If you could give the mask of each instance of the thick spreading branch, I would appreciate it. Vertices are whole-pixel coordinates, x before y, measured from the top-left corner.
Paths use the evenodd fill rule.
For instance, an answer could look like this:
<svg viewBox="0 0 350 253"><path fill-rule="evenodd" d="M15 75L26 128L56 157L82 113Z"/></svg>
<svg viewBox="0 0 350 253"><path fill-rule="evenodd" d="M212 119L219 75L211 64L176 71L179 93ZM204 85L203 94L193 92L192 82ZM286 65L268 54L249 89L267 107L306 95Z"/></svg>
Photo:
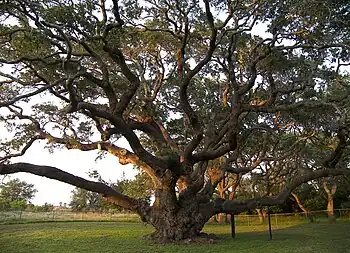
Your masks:
<svg viewBox="0 0 350 253"><path fill-rule="evenodd" d="M180 103L182 108L189 120L191 125L195 132L195 136L192 140L186 147L184 155L185 159L186 160L192 156L192 153L195 149L200 143L203 138L203 132L202 127L199 121L198 117L193 109L190 104L187 92L188 87L192 79L211 59L216 47L217 30L214 25L213 21L213 17L209 6L209 2L204 0L206 10L207 18L208 23L211 30L211 35L208 49L204 58L196 65L194 69L190 70L184 77L181 82L180 89Z"/></svg>
<svg viewBox="0 0 350 253"><path fill-rule="evenodd" d="M241 200L223 200L217 199L214 203L215 208L217 213L223 212L224 213L239 213L245 210L254 209L264 206L269 206L276 205L284 203L293 191L300 185L309 181L324 177L333 176L346 175L350 175L350 169L336 169L333 168L329 169L322 169L307 173L296 178L292 180L282 189L278 195L274 196L270 196L255 198L247 200L239 201Z"/></svg>
<svg viewBox="0 0 350 253"><path fill-rule="evenodd" d="M106 198L112 201L117 205L129 210L138 211L142 209L146 203L140 200L134 199L120 193L116 191L112 188L104 184L98 182L90 181L80 177L71 174L54 167L50 166L37 165L28 163L14 163L12 164L0 164L0 174L3 175L11 174L19 172L24 172L33 174L56 180L73 185L77 187L102 194Z"/></svg>
<svg viewBox="0 0 350 253"><path fill-rule="evenodd" d="M334 151L329 156L324 159L323 163L325 167L333 167L338 163L342 156L343 152L346 147L348 143L348 139L346 134L346 130L343 128L342 128L338 130L337 136L339 140L338 144Z"/></svg>
<svg viewBox="0 0 350 253"><path fill-rule="evenodd" d="M138 77L131 71L126 62L125 59L123 52L118 48L114 46L113 47L109 45L105 44L104 49L109 55L119 66L123 74L128 80L130 84L119 100L119 101L115 107L115 111L114 109L115 114L120 115L120 117L129 104L131 100L135 94L137 90L140 85L140 81Z"/></svg>
<svg viewBox="0 0 350 253"><path fill-rule="evenodd" d="M108 152L113 155L119 158L119 162L122 164L128 164L130 163L142 169L152 178L154 183L158 184L159 182L156 174L160 172L154 167L149 165L145 162L137 155L125 149L112 144L107 141L84 143L80 142L77 138L69 137L65 137L63 138L54 136L42 129L41 125L36 119L31 116L25 115L23 114L23 110L18 111L10 107L7 108L13 113L20 119L30 120L34 124L37 135L30 139L28 142L19 153L11 154L7 155L4 157L0 158L0 162L9 160L11 158L20 156L25 154L25 153L31 146L36 140L42 140L46 139L50 143L55 143L64 145L68 149L77 149L83 151L99 150L103 150Z"/></svg>
<svg viewBox="0 0 350 253"><path fill-rule="evenodd" d="M3 143L4 158L0 158L0 174L26 172L58 180L89 190L99 192L109 201L144 215L151 209L146 220L156 227L164 237L175 238L197 235L201 228L196 228L192 233L182 231L196 226L218 212L233 213L283 203L297 186L305 182L322 177L349 174L349 170L340 167L347 162L349 136L347 126L349 90L346 85L347 74L342 70L349 65L345 56L349 48L348 41L344 40L345 27L330 28L333 13L326 21L320 11L314 13L319 21L316 25L292 7L292 19L283 16L285 6L275 5L282 11L271 14L272 8L259 0L245 5L238 1L171 1L146 0L142 7L134 1L113 1L100 0L91 4L52 1L48 5L42 1L15 0L5 2L3 13L4 18L17 20L16 24L8 23L1 28L0 64L10 67L12 73L0 73L1 106L10 110L2 115L0 120L17 132L12 139ZM11 158L23 155L37 140L46 140L50 144L83 151L98 150L107 152L119 158L120 164L132 164L140 168L152 178L156 199L155 205L150 207L142 202L123 195L106 185L79 178L53 167L11 162ZM260 197L242 201L217 199L213 201L213 195L218 188L224 198L232 187L232 197L238 186L238 182L250 184L252 195ZM271 20L268 38L252 35L251 29L267 18ZM131 151L112 144L114 140L122 136L130 143ZM304 20L303 26L314 29L315 33L288 31L299 26L297 20ZM332 151L319 148L326 142L334 142L335 133L339 139ZM276 196L270 196L280 185L286 185ZM336 71L325 63L330 60L337 64ZM101 136L101 141L91 141L97 131ZM326 113L324 118L312 120L321 113ZM45 96L41 101L35 99L37 94ZM322 31L331 32L332 36L319 32L322 25ZM96 129L90 129L91 123L95 123ZM52 131L61 132L57 138ZM79 118L82 113L88 120ZM220 15L227 10L228 16ZM175 186L176 182L179 190L178 195ZM249 177L241 177L249 172Z"/></svg>
<svg viewBox="0 0 350 253"><path fill-rule="evenodd" d="M88 103L79 103L78 109L85 109L91 112L92 115L106 119L110 121L128 141L132 149L137 156L143 161L151 166L156 170L160 172L165 171L168 167L166 162L158 158L157 158L147 151L144 148L141 144L139 139L133 131L123 119L108 112L102 109L95 105Z"/></svg>
<svg viewBox="0 0 350 253"><path fill-rule="evenodd" d="M40 136L41 139L46 139L52 143L56 143L64 145L68 149L77 149L82 151L101 150L106 151L111 154L119 158L119 163L123 165L130 164L134 165L146 172L153 180L153 183L158 186L159 182L156 171L150 166L146 163L140 160L138 156L124 148L119 147L108 142L104 142L82 143L76 140L72 140L64 138L58 138L46 133L42 132ZM26 151L21 150L23 154ZM26 147L30 144L28 143Z"/></svg>

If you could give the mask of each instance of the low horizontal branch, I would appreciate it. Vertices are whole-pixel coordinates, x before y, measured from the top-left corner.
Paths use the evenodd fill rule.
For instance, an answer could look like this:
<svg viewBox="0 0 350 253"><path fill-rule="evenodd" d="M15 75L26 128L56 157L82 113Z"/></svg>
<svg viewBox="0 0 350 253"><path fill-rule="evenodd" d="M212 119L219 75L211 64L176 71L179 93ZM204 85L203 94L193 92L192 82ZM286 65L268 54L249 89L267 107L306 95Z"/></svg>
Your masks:
<svg viewBox="0 0 350 253"><path fill-rule="evenodd" d="M277 196L271 196L255 198L247 200L226 200L218 198L214 201L215 211L217 213L235 213L237 214L247 210L258 208L264 206L271 206L281 204L285 202L292 192L294 190L299 186L304 183L323 177L345 175L350 175L350 168L342 169L329 168L325 169L322 169L307 173L296 178L290 181L280 192Z"/></svg>
<svg viewBox="0 0 350 253"><path fill-rule="evenodd" d="M0 175L4 175L22 172L30 173L36 175L56 180L90 191L99 193L108 200L121 207L130 210L134 211L138 211L145 204L143 201L131 198L118 192L111 187L99 182L90 181L80 177L71 174L52 166L37 165L28 163L14 163L12 164L0 164Z"/></svg>

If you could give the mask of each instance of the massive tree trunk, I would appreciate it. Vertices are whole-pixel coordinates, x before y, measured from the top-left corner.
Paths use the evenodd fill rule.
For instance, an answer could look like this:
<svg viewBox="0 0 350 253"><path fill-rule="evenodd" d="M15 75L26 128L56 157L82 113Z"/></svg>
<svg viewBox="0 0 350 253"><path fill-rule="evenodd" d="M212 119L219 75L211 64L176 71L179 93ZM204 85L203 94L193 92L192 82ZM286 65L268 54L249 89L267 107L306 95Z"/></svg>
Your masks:
<svg viewBox="0 0 350 253"><path fill-rule="evenodd" d="M314 222L314 218L312 214L303 204L299 197L293 192L291 193L294 198L296 201L300 209L305 213L307 217L310 221L311 223Z"/></svg>
<svg viewBox="0 0 350 253"><path fill-rule="evenodd" d="M150 217L149 222L154 226L155 230L150 236L150 238L155 239L162 242L175 241L190 238L194 238L200 235L202 229L206 222L207 222L208 218L203 216L198 210L198 204L191 202L189 206L180 208L179 210L159 210L155 209Z"/></svg>
<svg viewBox="0 0 350 253"><path fill-rule="evenodd" d="M154 226L155 230L150 236L150 238L163 242L172 241L176 241L189 238L194 238L200 235L204 225L212 215L205 215L201 209L198 201L195 196L187 196L189 197L177 201L173 191L162 191L158 190L156 196L156 201L160 201L154 204L151 212L148 218L148 222Z"/></svg>
<svg viewBox="0 0 350 253"><path fill-rule="evenodd" d="M327 194L327 199L328 201L327 206L327 210L330 224L335 223L334 202L333 204L334 195L336 191L337 187L336 185L333 185L331 189L329 189L326 183L323 184L324 188Z"/></svg>

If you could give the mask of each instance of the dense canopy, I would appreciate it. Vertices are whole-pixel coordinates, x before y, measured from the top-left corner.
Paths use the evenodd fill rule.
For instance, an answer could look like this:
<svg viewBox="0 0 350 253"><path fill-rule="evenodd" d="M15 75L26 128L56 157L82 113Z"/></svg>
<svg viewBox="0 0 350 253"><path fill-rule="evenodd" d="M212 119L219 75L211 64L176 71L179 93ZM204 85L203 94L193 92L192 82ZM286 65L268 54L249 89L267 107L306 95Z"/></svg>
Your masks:
<svg viewBox="0 0 350 253"><path fill-rule="evenodd" d="M152 237L163 240L177 240L198 235L206 221L217 213L237 213L253 208L283 203L294 189L303 183L322 177L349 174L349 148L350 92L348 68L350 43L349 29L350 4L346 1L326 0L310 1L238 0L234 1L130 0L119 1L75 0L5 0L0 3L0 64L0 122L12 133L10 139L0 141L0 174L27 172L65 182L103 195L106 200L138 213L144 221L157 228ZM84 151L97 150L117 156L120 164L132 164L151 177L156 201L150 205L147 201L129 197L102 183L86 180L53 167L11 162L11 158L23 155L33 143L43 139L52 150L62 147ZM219 183L232 174L237 175L236 184L243 178L250 178L254 195L247 199L223 199L214 194ZM117 146L116 141L124 137L130 145L130 149Z"/></svg>

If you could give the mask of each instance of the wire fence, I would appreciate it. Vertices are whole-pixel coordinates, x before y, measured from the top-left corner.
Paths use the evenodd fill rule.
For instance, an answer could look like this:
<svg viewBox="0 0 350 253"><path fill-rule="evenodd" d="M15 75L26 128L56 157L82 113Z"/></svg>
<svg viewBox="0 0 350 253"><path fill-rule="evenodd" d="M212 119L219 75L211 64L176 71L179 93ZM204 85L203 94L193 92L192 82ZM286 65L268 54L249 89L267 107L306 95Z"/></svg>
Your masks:
<svg viewBox="0 0 350 253"><path fill-rule="evenodd" d="M0 211L0 224L11 223L41 222L50 221L127 221L136 222L140 221L138 215L131 213L111 213L89 212L73 212L69 210L56 210L48 212L44 212L20 210L12 210L8 211ZM309 221L308 216L304 213L279 213L270 215L272 225L283 225L304 223ZM267 224L267 213L263 216L255 215L235 215L235 220L236 226L254 226ZM310 211L313 217L315 222L325 221L328 220L328 214L326 210L320 211ZM335 217L338 219L350 219L350 209L335 209ZM230 220L228 214L224 221L228 222ZM211 219L211 224L218 221L214 219Z"/></svg>
<svg viewBox="0 0 350 253"><path fill-rule="evenodd" d="M288 225L310 222L310 214L312 217L314 222L328 221L328 210L319 210L317 211L311 211L307 214L303 212L289 213L282 213L270 214L271 224L274 225ZM266 224L268 223L268 216L265 212L264 215L235 215L235 222L236 226L254 226ZM335 219L350 220L350 209L334 209ZM222 223L229 222L230 218L227 214L226 217L217 217L219 216L214 217L209 221L212 223Z"/></svg>
<svg viewBox="0 0 350 253"><path fill-rule="evenodd" d="M112 213L90 212L74 212L67 210L57 210L46 212L35 212L31 211L19 210L12 210L8 211L0 211L0 223L4 224L5 223L35 222L56 221L132 221L136 222L139 221L139 217L135 214L131 213Z"/></svg>

